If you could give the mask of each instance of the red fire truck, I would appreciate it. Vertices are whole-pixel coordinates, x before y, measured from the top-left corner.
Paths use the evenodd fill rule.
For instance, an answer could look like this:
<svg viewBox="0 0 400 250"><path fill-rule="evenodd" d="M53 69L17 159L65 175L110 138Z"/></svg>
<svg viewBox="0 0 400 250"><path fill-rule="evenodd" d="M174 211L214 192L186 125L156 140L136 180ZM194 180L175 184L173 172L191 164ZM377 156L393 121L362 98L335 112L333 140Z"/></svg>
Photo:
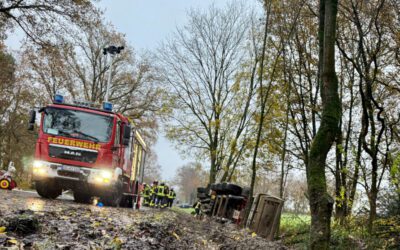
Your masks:
<svg viewBox="0 0 400 250"><path fill-rule="evenodd" d="M103 103L103 109L95 108L88 104L82 102L71 104L64 103L64 98L60 95L56 95L54 103L40 109L40 125L38 129L38 138L36 143L35 158L32 169L33 178L37 192L41 197L55 199L65 190L72 190L75 202L89 203L93 197L98 197L105 205L131 207L135 204L139 207L141 184L143 179L146 145L142 138L128 118L112 111L112 105L107 102ZM36 111L31 111L29 130L33 130L36 117Z"/></svg>

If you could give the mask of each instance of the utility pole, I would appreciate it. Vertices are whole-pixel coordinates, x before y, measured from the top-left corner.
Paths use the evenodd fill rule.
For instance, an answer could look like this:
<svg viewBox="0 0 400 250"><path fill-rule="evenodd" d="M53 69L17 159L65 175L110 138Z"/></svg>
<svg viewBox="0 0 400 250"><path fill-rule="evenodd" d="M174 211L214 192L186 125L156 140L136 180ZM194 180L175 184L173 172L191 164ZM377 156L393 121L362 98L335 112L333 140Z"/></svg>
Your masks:
<svg viewBox="0 0 400 250"><path fill-rule="evenodd" d="M112 45L103 49L103 54L105 55L109 54L110 60L109 73L107 85L106 87L105 102L108 102L109 98L109 89L111 84L112 76L112 68L115 55L120 53L124 48L124 46L116 46Z"/></svg>

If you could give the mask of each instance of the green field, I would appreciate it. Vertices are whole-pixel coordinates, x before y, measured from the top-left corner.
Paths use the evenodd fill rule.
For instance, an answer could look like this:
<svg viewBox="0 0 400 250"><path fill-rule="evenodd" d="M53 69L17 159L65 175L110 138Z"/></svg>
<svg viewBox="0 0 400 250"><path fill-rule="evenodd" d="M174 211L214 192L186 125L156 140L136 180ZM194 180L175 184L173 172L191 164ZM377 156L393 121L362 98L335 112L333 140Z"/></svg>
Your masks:
<svg viewBox="0 0 400 250"><path fill-rule="evenodd" d="M308 234L310 226L311 218L309 215L299 214L287 213L283 213L281 216L280 226L279 233L279 238L281 238L285 244L285 245L289 245L294 246L297 248L305 248L307 243L308 238Z"/></svg>
<svg viewBox="0 0 400 250"><path fill-rule="evenodd" d="M173 210L180 212L184 212L190 214L194 213L195 209L194 211L194 208L180 208L176 206L172 207Z"/></svg>

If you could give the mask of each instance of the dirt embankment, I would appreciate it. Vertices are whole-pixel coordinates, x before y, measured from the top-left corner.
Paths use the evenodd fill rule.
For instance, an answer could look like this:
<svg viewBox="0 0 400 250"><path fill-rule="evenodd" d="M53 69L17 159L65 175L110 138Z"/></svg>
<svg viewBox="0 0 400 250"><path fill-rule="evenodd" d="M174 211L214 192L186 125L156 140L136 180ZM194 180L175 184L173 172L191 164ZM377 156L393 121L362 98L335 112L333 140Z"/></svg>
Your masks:
<svg viewBox="0 0 400 250"><path fill-rule="evenodd" d="M145 210L137 211L126 209L120 209L77 204L67 200L59 200L51 201L38 198L34 194L2 191L0 195L0 249L5 247L13 249L286 249L278 242L269 242L261 238L252 236L250 232L238 229L233 225L223 225L210 221L199 221L187 214L169 210Z"/></svg>

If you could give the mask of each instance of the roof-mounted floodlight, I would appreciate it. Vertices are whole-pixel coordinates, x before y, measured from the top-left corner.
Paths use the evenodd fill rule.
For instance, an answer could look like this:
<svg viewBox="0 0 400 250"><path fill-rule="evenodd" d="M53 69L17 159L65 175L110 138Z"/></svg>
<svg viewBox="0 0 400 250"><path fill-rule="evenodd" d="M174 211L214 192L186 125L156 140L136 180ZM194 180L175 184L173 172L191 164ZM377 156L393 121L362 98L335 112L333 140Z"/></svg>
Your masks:
<svg viewBox="0 0 400 250"><path fill-rule="evenodd" d="M109 54L110 58L110 66L108 79L106 87L105 99L105 102L108 102L109 98L109 90L111 85L112 71L113 61L116 54L120 54L121 51L124 50L124 46L116 46L112 45L103 49L103 54L105 55Z"/></svg>

